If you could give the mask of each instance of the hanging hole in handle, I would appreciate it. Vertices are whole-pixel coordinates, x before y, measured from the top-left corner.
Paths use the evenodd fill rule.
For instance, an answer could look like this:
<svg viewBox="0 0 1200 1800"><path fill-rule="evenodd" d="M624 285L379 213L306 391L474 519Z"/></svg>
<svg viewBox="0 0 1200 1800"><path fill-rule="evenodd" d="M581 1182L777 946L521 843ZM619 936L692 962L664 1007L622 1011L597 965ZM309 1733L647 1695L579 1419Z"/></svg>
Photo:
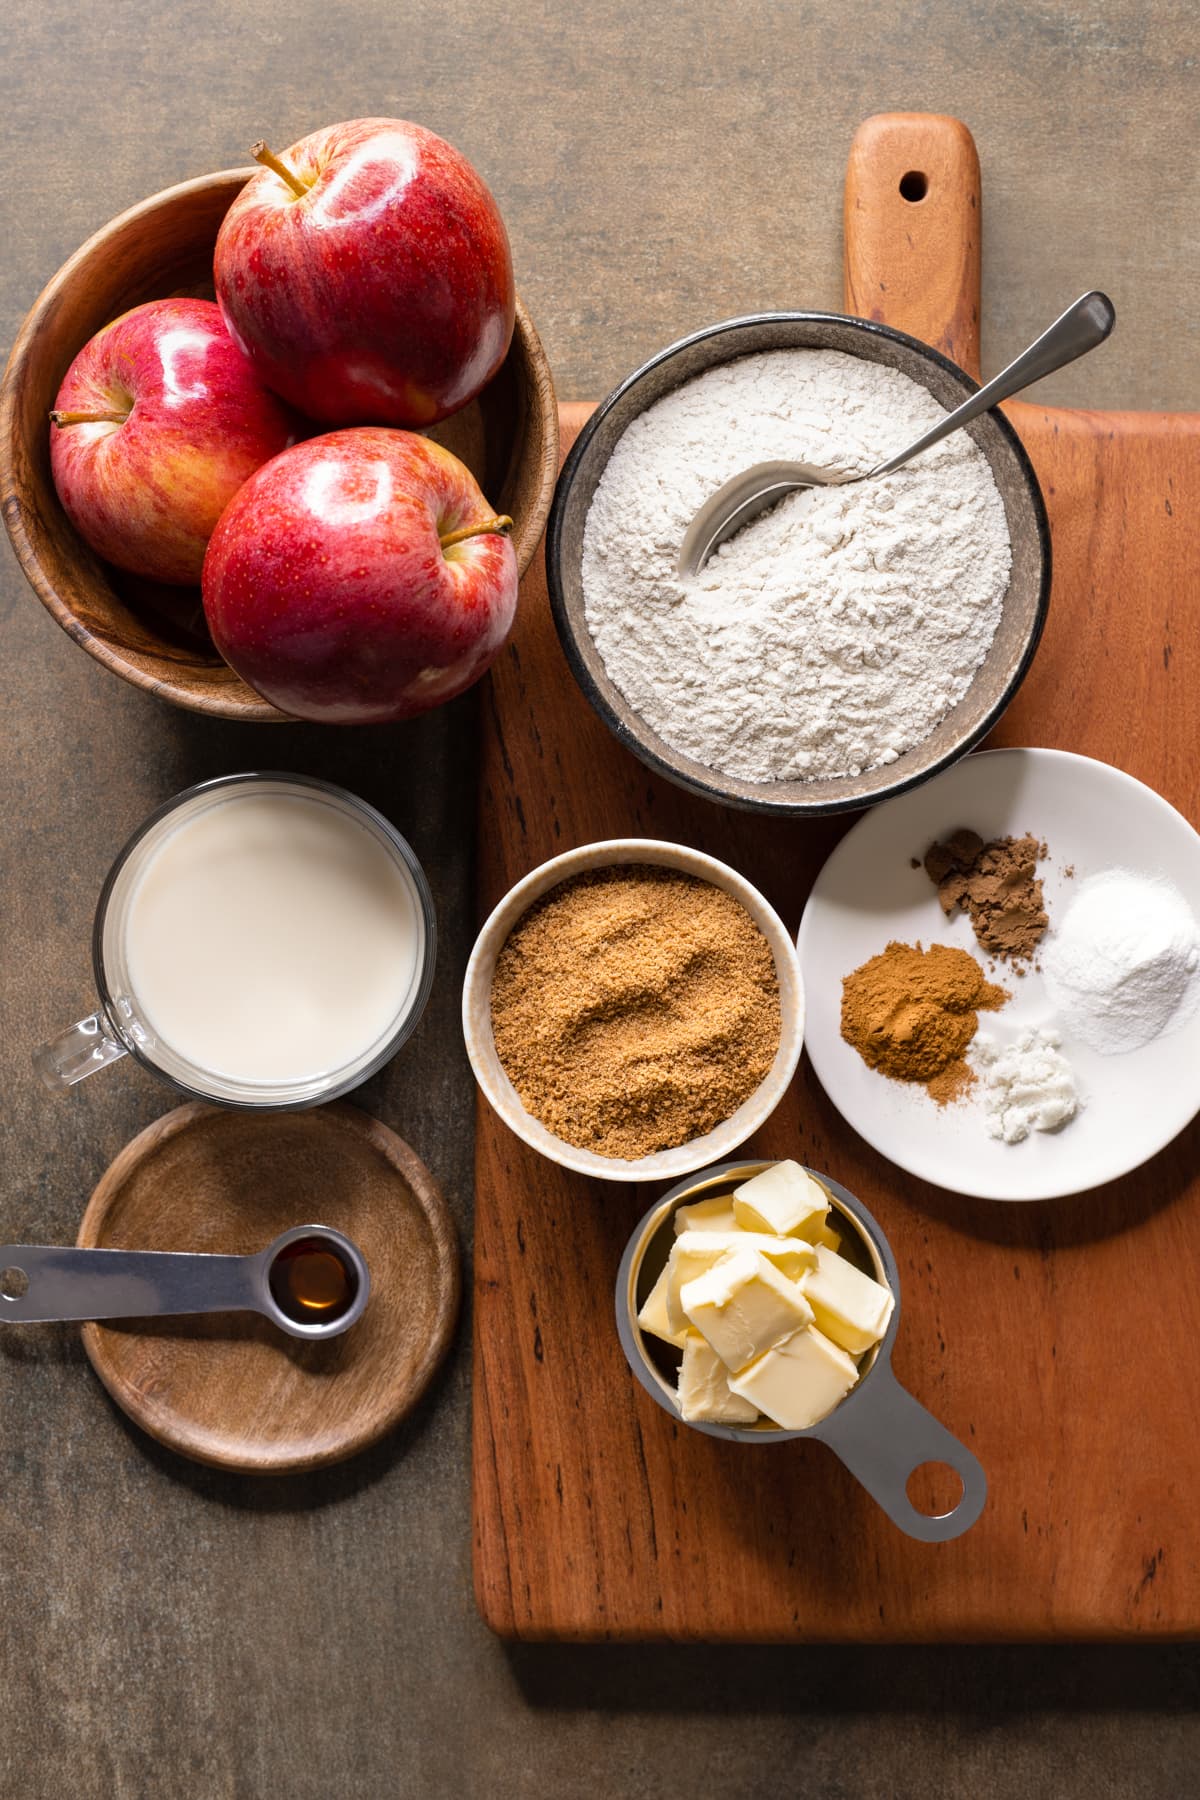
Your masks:
<svg viewBox="0 0 1200 1800"><path fill-rule="evenodd" d="M906 201L914 204L923 200L928 192L928 179L925 173L917 170L910 170L901 177L899 184L899 192Z"/></svg>
<svg viewBox="0 0 1200 1800"><path fill-rule="evenodd" d="M29 1278L24 1270L15 1266L10 1266L0 1270L0 1297L7 1301L14 1302L20 1299L28 1292Z"/></svg>
<svg viewBox="0 0 1200 1800"><path fill-rule="evenodd" d="M938 1461L926 1461L912 1470L907 1480L905 1490L909 1501L915 1510L927 1518L936 1519L946 1518L956 1511L964 1496L965 1485L959 1473L949 1464Z"/></svg>

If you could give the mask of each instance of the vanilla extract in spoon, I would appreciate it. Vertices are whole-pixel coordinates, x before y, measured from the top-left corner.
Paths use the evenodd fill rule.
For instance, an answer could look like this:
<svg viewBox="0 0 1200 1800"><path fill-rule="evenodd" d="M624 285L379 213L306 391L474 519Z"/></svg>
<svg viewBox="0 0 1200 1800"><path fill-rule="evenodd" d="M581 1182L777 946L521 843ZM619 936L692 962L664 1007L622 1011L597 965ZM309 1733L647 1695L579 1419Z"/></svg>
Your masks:
<svg viewBox="0 0 1200 1800"><path fill-rule="evenodd" d="M357 1276L332 1243L318 1238L302 1238L287 1245L279 1252L270 1266L269 1288L280 1309L298 1323L329 1323L341 1317L354 1302L358 1289Z"/></svg>

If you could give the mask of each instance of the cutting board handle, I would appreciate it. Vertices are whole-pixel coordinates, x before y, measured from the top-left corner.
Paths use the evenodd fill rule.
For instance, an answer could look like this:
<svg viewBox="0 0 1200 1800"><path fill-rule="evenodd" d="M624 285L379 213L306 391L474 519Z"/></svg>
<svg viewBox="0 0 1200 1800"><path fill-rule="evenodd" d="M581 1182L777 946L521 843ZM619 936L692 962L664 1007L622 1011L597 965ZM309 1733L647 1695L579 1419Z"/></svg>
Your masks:
<svg viewBox="0 0 1200 1800"><path fill-rule="evenodd" d="M844 190L844 285L846 310L851 314L888 323L938 348L976 379L979 373L981 198L980 170L976 146L966 126L952 117L917 113L874 114L859 127L851 146Z"/></svg>

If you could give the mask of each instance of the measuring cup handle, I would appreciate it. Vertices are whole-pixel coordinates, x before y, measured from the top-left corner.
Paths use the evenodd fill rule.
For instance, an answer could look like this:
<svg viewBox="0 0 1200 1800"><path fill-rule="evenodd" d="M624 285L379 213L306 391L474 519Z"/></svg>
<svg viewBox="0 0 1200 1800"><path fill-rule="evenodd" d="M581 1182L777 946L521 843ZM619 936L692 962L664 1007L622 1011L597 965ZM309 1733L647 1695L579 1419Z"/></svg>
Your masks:
<svg viewBox="0 0 1200 1800"><path fill-rule="evenodd" d="M58 1093L128 1054L126 1047L116 1037L104 1016L97 1012L79 1021L35 1051L32 1060L36 1071L48 1088Z"/></svg>
<svg viewBox="0 0 1200 1800"><path fill-rule="evenodd" d="M983 1509L987 1491L987 1479L979 1460L897 1381L888 1362L880 1359L856 1391L811 1432L824 1441L903 1532L924 1542L943 1542L960 1536L974 1524ZM930 1517L915 1509L905 1491L910 1474L927 1462L945 1463L956 1471L964 1487L958 1504L945 1515Z"/></svg>

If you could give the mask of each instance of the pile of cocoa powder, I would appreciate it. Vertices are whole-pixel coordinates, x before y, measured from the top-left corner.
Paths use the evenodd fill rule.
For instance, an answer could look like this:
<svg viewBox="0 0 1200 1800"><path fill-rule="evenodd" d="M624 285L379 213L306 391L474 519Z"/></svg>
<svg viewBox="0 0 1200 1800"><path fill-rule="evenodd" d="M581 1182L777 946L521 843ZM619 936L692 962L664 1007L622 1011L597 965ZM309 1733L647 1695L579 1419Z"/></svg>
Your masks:
<svg viewBox="0 0 1200 1800"><path fill-rule="evenodd" d="M1036 863L1047 855L1047 845L1031 835L1002 837L987 842L975 831L962 827L928 848L922 864L937 889L943 912L950 918L958 907L969 915L979 945L997 960L1011 963L1018 972L1032 960L1049 923Z"/></svg>

